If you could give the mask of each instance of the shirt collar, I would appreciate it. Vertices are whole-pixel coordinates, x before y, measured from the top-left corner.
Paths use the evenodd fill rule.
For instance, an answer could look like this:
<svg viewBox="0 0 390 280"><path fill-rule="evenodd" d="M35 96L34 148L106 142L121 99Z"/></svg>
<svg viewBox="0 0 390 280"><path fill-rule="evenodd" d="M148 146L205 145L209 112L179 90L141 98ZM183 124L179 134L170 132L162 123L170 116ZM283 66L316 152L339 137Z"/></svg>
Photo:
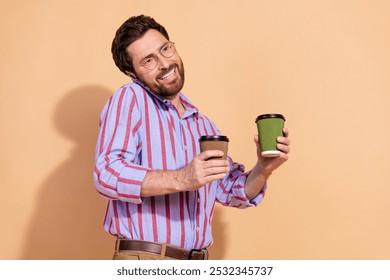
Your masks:
<svg viewBox="0 0 390 280"><path fill-rule="evenodd" d="M186 111L183 117L188 116L193 114L197 117L199 113L198 109L197 108L183 93L179 92L179 94L180 100L184 107L185 107ZM139 80L135 78L133 78L133 82L137 84L147 91L148 93L159 101L167 105L171 102L171 101L162 97L154 92L147 86Z"/></svg>

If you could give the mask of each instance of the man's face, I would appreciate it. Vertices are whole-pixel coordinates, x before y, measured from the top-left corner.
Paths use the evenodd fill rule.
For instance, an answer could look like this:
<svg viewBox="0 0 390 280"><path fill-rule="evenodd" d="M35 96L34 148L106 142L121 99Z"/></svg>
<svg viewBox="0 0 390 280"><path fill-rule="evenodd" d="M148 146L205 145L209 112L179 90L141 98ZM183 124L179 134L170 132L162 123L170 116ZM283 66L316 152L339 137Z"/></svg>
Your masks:
<svg viewBox="0 0 390 280"><path fill-rule="evenodd" d="M151 29L144 34L144 36L130 44L126 49L132 60L135 71L135 76L153 91L163 97L170 99L180 92L184 84L184 67L181 59L177 52L171 57L167 58L161 55L159 52L164 45L168 40L160 33L157 30ZM150 70L141 65L146 58L151 56L157 56L158 63L154 69Z"/></svg>

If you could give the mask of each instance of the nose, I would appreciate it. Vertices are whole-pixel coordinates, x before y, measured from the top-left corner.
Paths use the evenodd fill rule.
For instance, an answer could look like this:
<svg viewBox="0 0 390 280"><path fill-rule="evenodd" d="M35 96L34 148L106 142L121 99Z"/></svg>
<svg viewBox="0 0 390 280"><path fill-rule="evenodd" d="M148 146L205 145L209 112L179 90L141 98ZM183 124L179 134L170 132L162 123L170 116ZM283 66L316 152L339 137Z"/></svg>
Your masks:
<svg viewBox="0 0 390 280"><path fill-rule="evenodd" d="M169 58L166 58L162 56L159 56L158 65L159 69L161 70L168 69L170 64Z"/></svg>

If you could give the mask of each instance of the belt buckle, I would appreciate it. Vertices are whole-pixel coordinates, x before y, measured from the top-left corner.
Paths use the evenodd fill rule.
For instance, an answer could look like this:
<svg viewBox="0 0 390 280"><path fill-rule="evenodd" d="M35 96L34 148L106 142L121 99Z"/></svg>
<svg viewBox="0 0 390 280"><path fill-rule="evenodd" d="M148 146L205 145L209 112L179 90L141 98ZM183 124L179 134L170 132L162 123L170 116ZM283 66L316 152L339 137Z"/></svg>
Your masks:
<svg viewBox="0 0 390 280"><path fill-rule="evenodd" d="M206 248L202 249L192 249L189 251L188 260L192 260L192 256L193 252L203 252L203 260L208 260L208 252Z"/></svg>

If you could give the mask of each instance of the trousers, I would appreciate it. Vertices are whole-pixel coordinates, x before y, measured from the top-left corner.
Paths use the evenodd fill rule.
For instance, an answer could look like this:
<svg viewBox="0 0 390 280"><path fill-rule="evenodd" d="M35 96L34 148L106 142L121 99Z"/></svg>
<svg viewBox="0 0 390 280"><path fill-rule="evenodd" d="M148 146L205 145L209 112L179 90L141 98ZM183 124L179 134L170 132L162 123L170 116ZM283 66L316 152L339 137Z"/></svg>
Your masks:
<svg viewBox="0 0 390 280"><path fill-rule="evenodd" d="M113 260L174 260L176 259L172 258L166 256L163 256L156 254L146 252L138 251L116 251L113 256Z"/></svg>

